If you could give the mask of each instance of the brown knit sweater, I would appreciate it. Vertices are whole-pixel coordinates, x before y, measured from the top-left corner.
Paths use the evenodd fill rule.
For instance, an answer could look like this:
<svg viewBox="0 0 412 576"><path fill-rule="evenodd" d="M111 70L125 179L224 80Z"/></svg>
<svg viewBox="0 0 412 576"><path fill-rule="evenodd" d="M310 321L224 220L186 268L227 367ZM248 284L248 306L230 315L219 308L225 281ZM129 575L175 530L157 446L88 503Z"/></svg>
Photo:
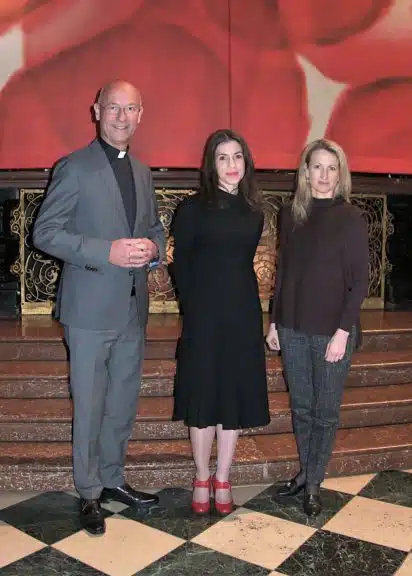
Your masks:
<svg viewBox="0 0 412 576"><path fill-rule="evenodd" d="M310 334L327 335L332 336L338 328L348 331L358 323L361 304L368 291L368 236L366 223L359 209L346 201L341 197L334 199L313 199L308 219L303 225L297 225L292 221L291 206L284 206L280 216L280 253L272 311L272 322Z"/></svg>

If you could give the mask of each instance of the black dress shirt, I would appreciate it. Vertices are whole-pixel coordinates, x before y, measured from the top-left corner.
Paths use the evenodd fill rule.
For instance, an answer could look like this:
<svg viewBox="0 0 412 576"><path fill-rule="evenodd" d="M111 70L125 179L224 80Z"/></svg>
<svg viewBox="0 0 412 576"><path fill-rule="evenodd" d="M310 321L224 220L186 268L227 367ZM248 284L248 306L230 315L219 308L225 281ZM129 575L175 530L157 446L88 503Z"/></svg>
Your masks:
<svg viewBox="0 0 412 576"><path fill-rule="evenodd" d="M123 157L119 157L120 150L112 146L102 139L100 137L99 141L105 153L112 168L122 196L124 206L130 229L132 235L136 218L136 192L135 185L131 163L127 152Z"/></svg>

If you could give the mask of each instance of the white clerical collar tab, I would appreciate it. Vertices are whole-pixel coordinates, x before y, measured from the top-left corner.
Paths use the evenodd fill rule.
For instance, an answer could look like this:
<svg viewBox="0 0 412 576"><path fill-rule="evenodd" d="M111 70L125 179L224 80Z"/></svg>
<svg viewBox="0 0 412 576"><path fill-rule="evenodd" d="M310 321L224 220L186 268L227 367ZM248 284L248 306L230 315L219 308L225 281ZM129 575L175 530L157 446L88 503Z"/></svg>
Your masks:
<svg viewBox="0 0 412 576"><path fill-rule="evenodd" d="M118 156L116 157L120 158L124 158L127 152L123 150L124 151L119 151Z"/></svg>

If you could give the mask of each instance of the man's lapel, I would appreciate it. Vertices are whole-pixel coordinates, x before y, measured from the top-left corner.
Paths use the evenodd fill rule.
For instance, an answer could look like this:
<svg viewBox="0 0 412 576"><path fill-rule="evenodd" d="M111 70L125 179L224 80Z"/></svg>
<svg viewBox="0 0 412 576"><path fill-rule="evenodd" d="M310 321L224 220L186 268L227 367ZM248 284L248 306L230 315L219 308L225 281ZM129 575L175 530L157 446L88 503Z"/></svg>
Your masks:
<svg viewBox="0 0 412 576"><path fill-rule="evenodd" d="M148 215L148 197L147 184L138 162L130 155L130 159L134 178L136 198L136 218L133 233L134 238L139 236L139 230L142 226L144 220Z"/></svg>

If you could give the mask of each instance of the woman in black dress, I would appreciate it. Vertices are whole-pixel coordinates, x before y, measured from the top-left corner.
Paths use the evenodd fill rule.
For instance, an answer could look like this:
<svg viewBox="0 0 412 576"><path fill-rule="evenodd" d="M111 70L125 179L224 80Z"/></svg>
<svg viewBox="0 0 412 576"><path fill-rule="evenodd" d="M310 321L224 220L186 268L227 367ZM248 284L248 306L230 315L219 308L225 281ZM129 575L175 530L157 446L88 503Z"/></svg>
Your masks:
<svg viewBox="0 0 412 576"><path fill-rule="evenodd" d="M173 228L174 243L174 268L176 285L183 313L183 329L178 351L176 378L174 420L183 420L190 429L190 436L196 468L192 509L201 514L210 510L210 492L214 492L216 510L223 514L230 513L233 505L229 475L240 429L267 425L270 420L268 403L264 343L261 308L253 261L262 231L264 218L261 206L261 196L256 186L253 161L249 148L242 138L230 130L219 130L208 138L203 155L200 192L184 200L177 210ZM217 470L212 479L208 468L214 436L217 436Z"/></svg>

